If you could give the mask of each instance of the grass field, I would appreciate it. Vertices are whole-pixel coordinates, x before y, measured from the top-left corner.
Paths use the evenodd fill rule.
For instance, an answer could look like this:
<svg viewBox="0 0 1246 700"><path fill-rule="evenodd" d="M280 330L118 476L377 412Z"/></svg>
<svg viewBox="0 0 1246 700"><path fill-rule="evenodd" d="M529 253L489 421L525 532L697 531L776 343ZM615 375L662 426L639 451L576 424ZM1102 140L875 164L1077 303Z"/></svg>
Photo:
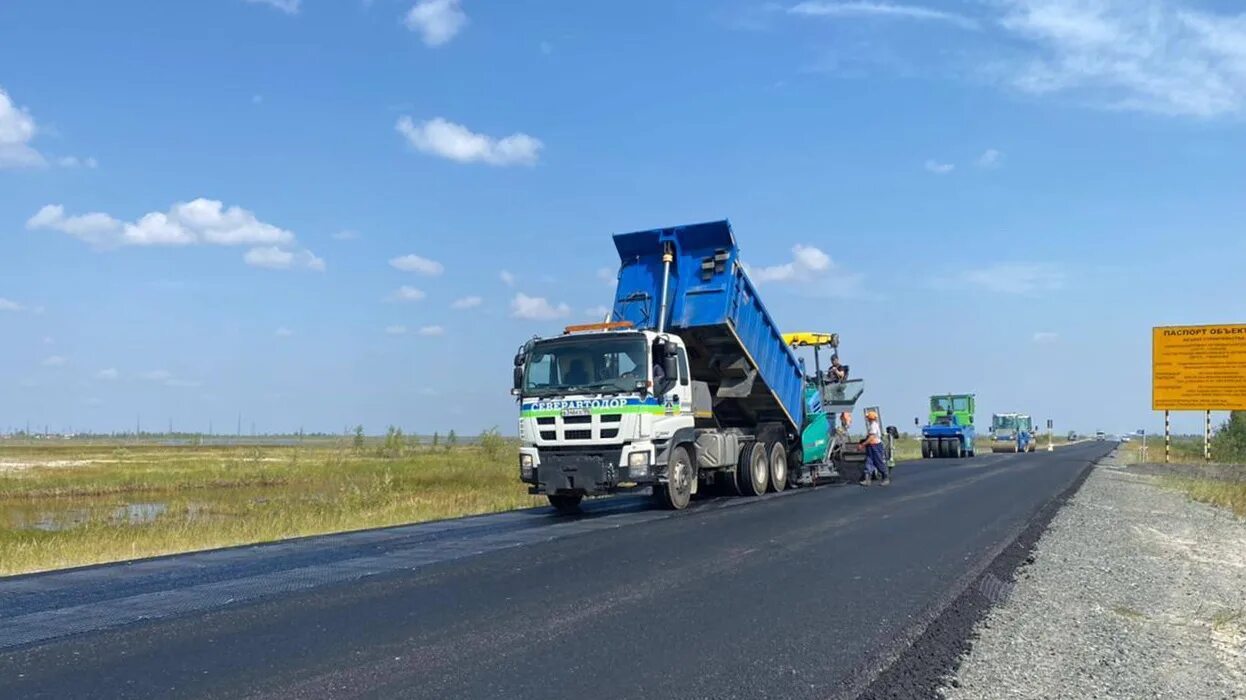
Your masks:
<svg viewBox="0 0 1246 700"><path fill-rule="evenodd" d="M490 451L475 446L433 450L426 448L391 457L380 457L377 449L354 450L342 447L253 447L60 446L0 447L0 575L4 575L208 548L506 510L540 504L518 480L512 445Z"/></svg>
<svg viewBox="0 0 1246 700"><path fill-rule="evenodd" d="M1184 465L1189 467L1189 474L1183 474L1178 470L1162 479L1162 483L1166 486L1186 493L1195 500L1231 510L1239 516L1246 517L1246 466L1215 468L1215 478L1208 478L1202 473L1204 462L1203 442L1202 438L1174 438L1171 445L1170 459L1173 465ZM1146 458L1142 454L1141 442L1137 441L1123 444L1121 449L1126 462L1132 464L1145 462L1160 463L1164 462L1164 444L1162 438L1148 441Z"/></svg>
<svg viewBox="0 0 1246 700"><path fill-rule="evenodd" d="M11 443L0 446L0 576L210 548L500 511L545 504L545 500L529 496L518 479L514 443L497 439L490 443L457 446L452 449L404 446L394 451L371 439L359 450L344 440L309 440L306 445L182 446L112 442ZM920 442L915 438L901 438L894 449L898 462L920 458Z"/></svg>

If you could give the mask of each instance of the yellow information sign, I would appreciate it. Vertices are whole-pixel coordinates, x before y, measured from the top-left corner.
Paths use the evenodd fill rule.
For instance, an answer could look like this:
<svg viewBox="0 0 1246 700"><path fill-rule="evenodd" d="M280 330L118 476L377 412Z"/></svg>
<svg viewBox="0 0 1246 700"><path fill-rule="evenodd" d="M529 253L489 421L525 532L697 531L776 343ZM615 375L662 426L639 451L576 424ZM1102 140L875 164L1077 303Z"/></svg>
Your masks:
<svg viewBox="0 0 1246 700"><path fill-rule="evenodd" d="M1153 328L1153 410L1246 410L1246 324L1234 325L1176 326Z"/></svg>

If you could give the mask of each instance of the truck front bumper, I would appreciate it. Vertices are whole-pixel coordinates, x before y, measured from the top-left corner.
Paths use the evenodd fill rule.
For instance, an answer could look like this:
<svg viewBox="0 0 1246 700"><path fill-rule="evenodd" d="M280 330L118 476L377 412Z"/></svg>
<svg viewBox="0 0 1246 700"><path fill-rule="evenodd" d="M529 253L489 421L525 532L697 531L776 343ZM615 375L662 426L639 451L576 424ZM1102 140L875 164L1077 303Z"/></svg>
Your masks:
<svg viewBox="0 0 1246 700"><path fill-rule="evenodd" d="M658 481L662 467L655 465L652 446L629 445L623 448L567 448L555 449L521 448L521 480L529 484L529 493L539 495L567 494L602 495L626 489L650 486ZM644 465L628 466L630 455L639 452L647 455ZM531 469L524 469L525 455L530 455Z"/></svg>

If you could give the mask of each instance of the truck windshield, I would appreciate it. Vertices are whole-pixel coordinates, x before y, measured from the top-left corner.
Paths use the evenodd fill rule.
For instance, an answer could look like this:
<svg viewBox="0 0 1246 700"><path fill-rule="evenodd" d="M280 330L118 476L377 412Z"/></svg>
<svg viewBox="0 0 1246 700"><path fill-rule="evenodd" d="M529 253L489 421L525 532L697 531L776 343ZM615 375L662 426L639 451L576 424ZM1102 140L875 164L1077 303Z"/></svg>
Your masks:
<svg viewBox="0 0 1246 700"><path fill-rule="evenodd" d="M527 358L523 394L535 396L587 392L604 392L613 393L635 390L637 381L648 380L648 347L643 335L625 335L614 337L584 337L558 338L536 343L530 350Z"/></svg>
<svg viewBox="0 0 1246 700"><path fill-rule="evenodd" d="M931 398L931 411L933 412L962 411L969 411L969 398L962 396L956 397L946 396Z"/></svg>
<svg viewBox="0 0 1246 700"><path fill-rule="evenodd" d="M997 429L1016 429L1018 424L1016 416L996 416L994 422L994 427Z"/></svg>

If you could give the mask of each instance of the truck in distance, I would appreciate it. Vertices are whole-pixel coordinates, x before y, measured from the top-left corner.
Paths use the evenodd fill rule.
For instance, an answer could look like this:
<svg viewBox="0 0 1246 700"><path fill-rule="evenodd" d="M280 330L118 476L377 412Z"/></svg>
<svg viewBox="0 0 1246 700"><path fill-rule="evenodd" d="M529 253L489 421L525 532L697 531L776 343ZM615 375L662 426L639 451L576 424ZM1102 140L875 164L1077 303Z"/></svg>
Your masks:
<svg viewBox="0 0 1246 700"><path fill-rule="evenodd" d="M663 507L683 509L700 489L717 484L749 497L805 483L826 463L825 451L814 447L831 444L830 424L818 390L811 397L804 367L778 329L739 260L739 249L728 221L712 222L614 235L621 266L609 322L570 327L560 336L530 339L515 357L514 392L520 400L520 477L534 494L545 495L557 510L575 513L584 497L648 488Z"/></svg>
<svg viewBox="0 0 1246 700"><path fill-rule="evenodd" d="M923 458L951 458L972 457L976 455L974 422L975 400L974 394L946 394L931 396L929 423L922 428L922 438L921 449Z"/></svg>
<svg viewBox="0 0 1246 700"><path fill-rule="evenodd" d="M1001 414L993 414L990 430L990 440L992 452L1007 452L1012 453L1033 452L1036 447L1036 437L1034 432L1032 418L1027 415L1016 413L1005 413Z"/></svg>

